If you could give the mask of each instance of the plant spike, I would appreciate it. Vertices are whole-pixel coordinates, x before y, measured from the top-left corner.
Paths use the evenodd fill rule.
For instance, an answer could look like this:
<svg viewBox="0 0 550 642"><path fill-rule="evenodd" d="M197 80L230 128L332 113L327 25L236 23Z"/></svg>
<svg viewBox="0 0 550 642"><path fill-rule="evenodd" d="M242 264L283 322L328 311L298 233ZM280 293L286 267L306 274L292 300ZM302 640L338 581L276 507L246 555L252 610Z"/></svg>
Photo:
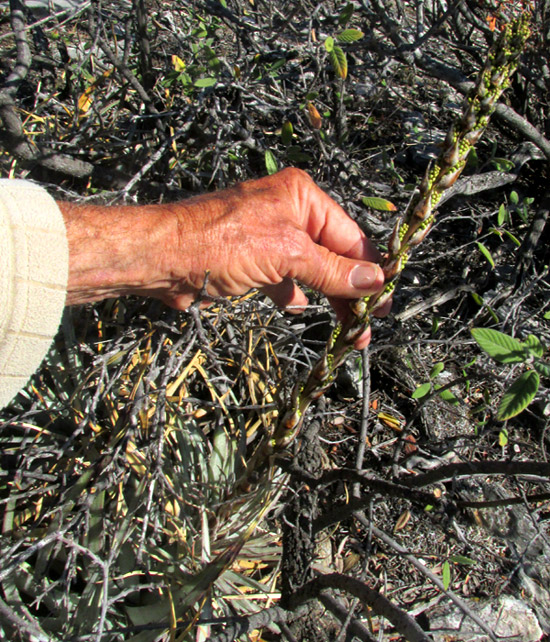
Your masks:
<svg viewBox="0 0 550 642"><path fill-rule="evenodd" d="M391 297L398 278L406 263L411 249L420 244L433 226L435 210L443 192L454 184L464 168L470 151L477 142L488 125L489 119L501 94L510 85L510 78L517 67L519 57L530 34L529 23L529 12L525 10L519 17L504 25L498 38L490 50L485 65L474 86L465 97L462 115L451 127L445 139L441 153L433 165L428 168L419 188L401 218L396 222L388 246L388 255L382 267L386 278L386 285L379 294L365 297L350 303L351 314L345 321L334 328L322 355L310 370L306 379L297 383L292 393L289 407L282 415L272 435L261 444L249 463L248 470L252 470L262 461L287 447L299 432L304 415L311 403L325 393L335 379L337 369L352 351L354 343L370 324L370 314L384 305Z"/></svg>

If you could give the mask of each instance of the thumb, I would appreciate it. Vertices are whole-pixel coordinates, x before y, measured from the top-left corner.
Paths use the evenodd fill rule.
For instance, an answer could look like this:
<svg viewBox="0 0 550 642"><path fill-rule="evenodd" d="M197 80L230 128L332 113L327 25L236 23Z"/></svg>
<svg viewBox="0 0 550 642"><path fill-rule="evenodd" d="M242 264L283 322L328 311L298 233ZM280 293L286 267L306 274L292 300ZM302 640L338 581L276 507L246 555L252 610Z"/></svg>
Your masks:
<svg viewBox="0 0 550 642"><path fill-rule="evenodd" d="M384 285L384 273L378 264L344 257L312 242L312 246L301 267L300 272L295 274L296 278L305 285L321 292L329 297L354 299L378 292Z"/></svg>

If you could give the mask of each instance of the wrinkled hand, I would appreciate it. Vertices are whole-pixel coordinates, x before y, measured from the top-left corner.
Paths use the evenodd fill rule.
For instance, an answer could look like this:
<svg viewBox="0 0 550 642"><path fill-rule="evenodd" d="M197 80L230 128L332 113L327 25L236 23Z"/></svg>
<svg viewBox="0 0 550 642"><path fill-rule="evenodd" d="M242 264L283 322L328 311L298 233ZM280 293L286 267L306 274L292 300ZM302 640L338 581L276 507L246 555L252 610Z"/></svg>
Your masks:
<svg viewBox="0 0 550 642"><path fill-rule="evenodd" d="M307 304L307 298L295 281L326 294L340 319L349 313L347 300L378 292L385 282L382 270L376 263L382 258L354 221L301 170L287 169L271 176L243 183L224 191L195 197L175 204L128 207L77 206L59 203L67 224L70 253L70 266L68 304L127 294L155 296L174 308L185 309L194 301L204 285L207 271L207 293L213 296L240 295L253 288L261 288L276 304L293 312L300 312ZM368 330L355 344L360 349L370 341Z"/></svg>

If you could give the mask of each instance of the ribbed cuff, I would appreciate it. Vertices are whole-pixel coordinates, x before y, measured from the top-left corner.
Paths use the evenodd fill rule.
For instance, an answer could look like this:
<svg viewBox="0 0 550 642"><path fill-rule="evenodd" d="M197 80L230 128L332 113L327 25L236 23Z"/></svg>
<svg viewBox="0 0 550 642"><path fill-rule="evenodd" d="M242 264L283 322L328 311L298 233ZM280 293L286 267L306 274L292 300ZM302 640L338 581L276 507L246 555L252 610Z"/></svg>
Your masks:
<svg viewBox="0 0 550 642"><path fill-rule="evenodd" d="M0 407L5 406L25 384L41 363L58 329L65 302L68 277L68 245L63 217L53 198L40 186L24 180L0 179Z"/></svg>

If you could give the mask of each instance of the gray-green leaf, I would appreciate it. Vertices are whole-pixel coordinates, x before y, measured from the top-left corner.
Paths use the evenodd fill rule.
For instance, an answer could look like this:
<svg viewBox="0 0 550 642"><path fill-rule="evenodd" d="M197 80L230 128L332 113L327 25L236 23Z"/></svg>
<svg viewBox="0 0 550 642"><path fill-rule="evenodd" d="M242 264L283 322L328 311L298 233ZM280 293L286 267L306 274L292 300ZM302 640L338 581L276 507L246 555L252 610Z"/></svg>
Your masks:
<svg viewBox="0 0 550 642"><path fill-rule="evenodd" d="M442 567L442 578L443 586L446 591L449 587L451 582L451 569L450 565L448 561L445 561Z"/></svg>
<svg viewBox="0 0 550 642"><path fill-rule="evenodd" d="M265 150L264 158L265 162L266 169L269 175L275 174L278 170L278 166L275 158L273 154L270 150Z"/></svg>

